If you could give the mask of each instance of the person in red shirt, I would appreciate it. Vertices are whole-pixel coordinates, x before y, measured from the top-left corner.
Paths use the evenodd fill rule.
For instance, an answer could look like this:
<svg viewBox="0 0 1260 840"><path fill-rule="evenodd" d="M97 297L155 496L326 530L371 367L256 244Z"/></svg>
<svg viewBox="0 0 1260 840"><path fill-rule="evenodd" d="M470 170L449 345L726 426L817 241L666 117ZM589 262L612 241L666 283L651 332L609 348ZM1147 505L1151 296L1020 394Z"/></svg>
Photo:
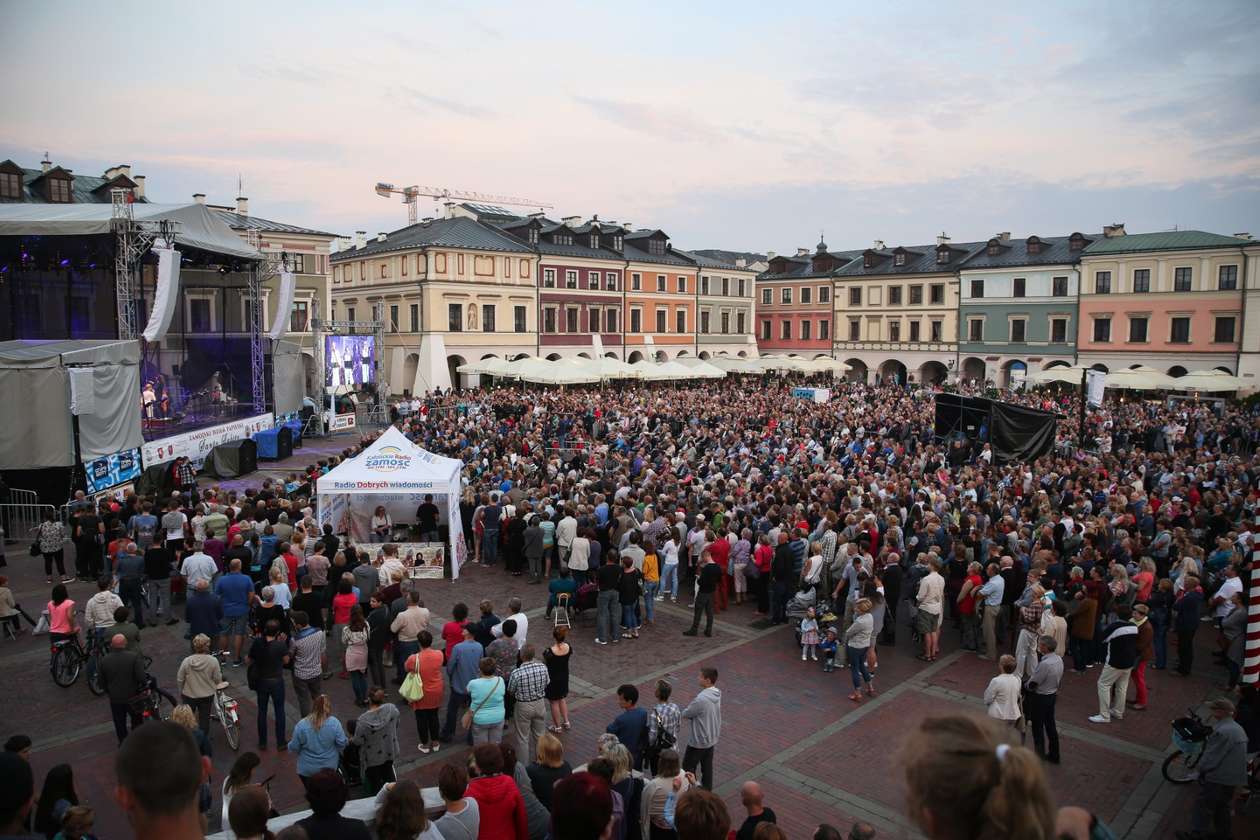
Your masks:
<svg viewBox="0 0 1260 840"><path fill-rule="evenodd" d="M286 565L288 572L288 580L291 591L297 592L297 573L299 565L299 558L293 553L291 543L285 542L278 545L278 550L282 557Z"/></svg>
<svg viewBox="0 0 1260 840"><path fill-rule="evenodd" d="M495 743L484 743L476 746L473 752L473 761L477 775L469 783L465 795L478 803L480 814L478 840L528 840L527 818L523 798L512 776L503 774L503 758L499 745Z"/></svg>
<svg viewBox="0 0 1260 840"><path fill-rule="evenodd" d="M452 612L453 620L444 624L441 633L445 646L443 653L444 657L444 664L449 661L450 651L458 644L463 641L463 629L468 617L468 606L461 602L454 605Z"/></svg>
<svg viewBox="0 0 1260 840"><path fill-rule="evenodd" d="M708 546L711 558L720 570L722 574L714 594L714 602L715 612L720 612L728 609L728 591L731 578L728 567L730 548L730 543L727 538L724 528L711 542Z"/></svg>

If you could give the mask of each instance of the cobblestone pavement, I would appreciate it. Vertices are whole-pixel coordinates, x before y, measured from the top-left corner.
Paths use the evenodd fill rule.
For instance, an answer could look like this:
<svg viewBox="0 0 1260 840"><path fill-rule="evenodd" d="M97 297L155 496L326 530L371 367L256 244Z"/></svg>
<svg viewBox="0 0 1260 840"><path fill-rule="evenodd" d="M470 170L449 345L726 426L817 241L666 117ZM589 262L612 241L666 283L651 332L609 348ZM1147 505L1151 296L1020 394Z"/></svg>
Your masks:
<svg viewBox="0 0 1260 840"><path fill-rule="evenodd" d="M995 666L959 649L957 632L946 628L943 658L929 666L914 659L908 633L900 633L897 648L881 650L876 697L858 706L848 700L848 672L823 673L817 664L801 662L790 630L756 623L750 606L734 607L718 617L713 638L683 636L691 611L669 602L659 605L656 623L644 629L641 640L595 647L593 615L579 616L570 638L574 646L570 702L573 730L563 735L571 763L578 765L593 755L595 740L617 711L615 691L619 683L634 683L647 698L659 677L671 678L680 703L694 696L699 667L716 666L723 695L723 732L716 754L716 787L740 821L739 785L757 779L792 839L809 837L820 821L845 829L856 820L870 821L887 837L915 836L903 815L904 787L896 756L902 736L925 715L950 710L982 711L980 697ZM1168 720L1213 693L1219 677L1204 649L1196 674L1187 680L1153 671L1149 711L1128 713L1122 721L1099 727L1085 720L1096 707L1096 670L1066 675L1058 706L1063 763L1047 770L1058 801L1088 807L1108 822L1121 838L1170 837L1187 823L1193 790L1164 784L1159 768L1168 747ZM38 780L56 763L73 762L80 798L97 809L97 832L104 837L127 836L124 819L112 799L115 742L106 699L93 697L82 681L65 690L53 685L47 669L47 640L25 634L19 641L0 640L0 737L23 731L35 740L33 759ZM444 623L457 600L473 607L485 596L501 608L511 594L522 596L530 620L529 639L541 647L549 638L551 623L543 618L545 591L494 569L468 567L458 581L427 582L422 594L436 621ZM143 645L161 685L169 688L187 644L179 625L144 630ZM442 762L465 757L461 746L421 756L411 715L403 714L401 774L431 785ZM48 597L42 573L20 545L10 545L8 574L20 604L36 614ZM277 809L286 812L303 807L293 756L273 748L263 754L260 778L277 774L271 788ZM244 687L244 669L224 669L243 710L241 750L255 748L255 699ZM217 826L218 787L234 758L219 729L213 730L215 803L211 827ZM335 678L325 683L336 713L344 719L355 715L349 683ZM73 583L70 596L82 605L95 589L86 583ZM289 690L288 726L299 718Z"/></svg>

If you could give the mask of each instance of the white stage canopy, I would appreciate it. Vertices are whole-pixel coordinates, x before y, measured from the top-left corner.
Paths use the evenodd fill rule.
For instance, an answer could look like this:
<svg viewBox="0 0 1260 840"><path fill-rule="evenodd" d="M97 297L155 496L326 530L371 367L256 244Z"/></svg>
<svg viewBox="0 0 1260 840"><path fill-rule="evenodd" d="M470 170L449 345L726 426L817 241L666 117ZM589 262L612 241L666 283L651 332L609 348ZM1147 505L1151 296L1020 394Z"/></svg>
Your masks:
<svg viewBox="0 0 1260 840"><path fill-rule="evenodd" d="M321 526L330 523L336 533L351 533L356 544L368 543L370 531L370 520L376 507L383 505L396 525L414 523L418 507L429 493L439 510L439 525L446 524L449 531L446 550L450 562L452 578L456 578L466 555L459 510L462 487L462 462L425 451L410 441L396 428L390 427L361 454L340 464L317 481L318 518Z"/></svg>
<svg viewBox="0 0 1260 840"><path fill-rule="evenodd" d="M0 235L82 236L112 234L112 204L0 204ZM205 205L197 204L186 205L135 203L131 207L136 222L174 221L174 239L177 244L219 254L253 260L261 259L260 253L249 245Z"/></svg>

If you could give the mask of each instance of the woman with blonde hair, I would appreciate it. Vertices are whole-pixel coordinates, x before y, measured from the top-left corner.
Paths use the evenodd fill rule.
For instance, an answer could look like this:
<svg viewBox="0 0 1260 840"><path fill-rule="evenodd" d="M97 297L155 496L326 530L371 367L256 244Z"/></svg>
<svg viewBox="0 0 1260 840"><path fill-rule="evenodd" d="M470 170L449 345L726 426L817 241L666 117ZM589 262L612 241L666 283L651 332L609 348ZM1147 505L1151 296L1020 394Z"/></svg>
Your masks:
<svg viewBox="0 0 1260 840"><path fill-rule="evenodd" d="M191 731L197 743L200 755L207 759L212 759L212 748L208 735L199 728L197 717L191 706L183 703L174 707L169 718L170 722L179 724ZM202 816L204 826L204 821L213 803L209 780L201 782L198 797L199 810Z"/></svg>
<svg viewBox="0 0 1260 840"><path fill-rule="evenodd" d="M873 643L874 627L873 619L871 615L872 603L869 598L860 598L854 605L854 620L844 634L844 641L847 659L852 674L853 692L847 697L854 702L862 702L861 690L864 682L867 696L874 696L873 680L868 668L868 650Z"/></svg>
<svg viewBox="0 0 1260 840"><path fill-rule="evenodd" d="M675 793L674 785L677 781L680 785L675 795L680 798L691 786L681 771L679 754L673 749L666 749L661 751L657 761L657 775L646 783L640 797L639 821L641 828L642 840L663 840L677 836L665 817L665 806L670 795ZM628 838L628 840L640 840L640 838Z"/></svg>
<svg viewBox="0 0 1260 840"><path fill-rule="evenodd" d="M620 742L609 746L600 754L612 764L612 771L611 789L620 795L624 804L623 828L626 839L641 836L641 802L645 784L641 777L635 777L632 772L633 758L628 748Z"/></svg>
<svg viewBox="0 0 1260 840"><path fill-rule="evenodd" d="M1055 836L1055 810L1039 759L1031 750L1003 743L1000 728L982 718L959 714L924 718L908 738L901 754L907 786L908 815L930 840L1049 840Z"/></svg>
<svg viewBox="0 0 1260 840"><path fill-rule="evenodd" d="M348 740L340 721L332 715L331 701L325 693L313 698L311 713L297 723L287 749L297 754L297 773L304 783L319 770L325 769L336 770L342 750L346 747Z"/></svg>
<svg viewBox="0 0 1260 840"><path fill-rule="evenodd" d="M176 680L182 703L187 704L195 710L200 730L209 735L211 705L222 679L221 665L218 659L210 653L211 641L206 634L197 634L192 641L193 653L182 661L178 668Z"/></svg>
<svg viewBox="0 0 1260 840"><path fill-rule="evenodd" d="M287 611L291 608L292 594L287 581L287 572L282 570L283 562L281 559L281 566L272 565L269 575L269 585L272 591L275 604Z"/></svg>
<svg viewBox="0 0 1260 840"><path fill-rule="evenodd" d="M572 773L571 765L564 759L564 743L552 733L548 732L539 737L536 754L536 761L525 768L535 795L543 805L550 811L552 790L556 782Z"/></svg>

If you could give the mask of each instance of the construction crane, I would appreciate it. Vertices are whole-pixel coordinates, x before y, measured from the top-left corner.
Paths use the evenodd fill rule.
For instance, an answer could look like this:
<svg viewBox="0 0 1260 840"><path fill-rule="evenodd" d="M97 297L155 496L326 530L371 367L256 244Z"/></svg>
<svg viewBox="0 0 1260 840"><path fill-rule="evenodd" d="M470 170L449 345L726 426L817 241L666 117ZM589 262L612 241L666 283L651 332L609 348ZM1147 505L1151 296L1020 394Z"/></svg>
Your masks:
<svg viewBox="0 0 1260 840"><path fill-rule="evenodd" d="M553 205L530 199L508 196L450 189L439 187L413 185L397 189L392 183L378 182L375 186L375 192L382 197L397 195L402 196L402 201L407 207L409 224L415 224L417 220L417 211L418 197L425 196L441 202L448 208L458 201L472 201L484 204L524 206L536 207L540 210L551 209Z"/></svg>

